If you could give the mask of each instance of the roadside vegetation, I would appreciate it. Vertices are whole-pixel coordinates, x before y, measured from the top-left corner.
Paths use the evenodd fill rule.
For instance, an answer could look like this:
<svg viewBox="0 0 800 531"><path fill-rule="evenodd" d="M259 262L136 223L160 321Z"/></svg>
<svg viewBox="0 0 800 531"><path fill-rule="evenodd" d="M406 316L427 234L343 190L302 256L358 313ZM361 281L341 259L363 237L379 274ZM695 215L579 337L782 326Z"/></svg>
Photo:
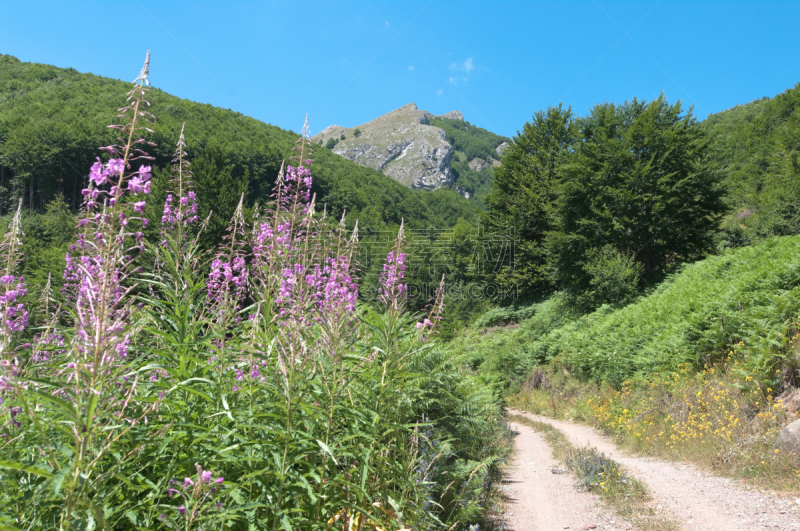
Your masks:
<svg viewBox="0 0 800 531"><path fill-rule="evenodd" d="M587 384L571 376L566 368L557 364L534 372L528 382L515 394L508 397L507 404L527 411L560 419L585 422L599 427L624 447L641 454L691 462L715 473L743 479L751 486L791 492L800 492L800 461L797 455L782 454L774 445L779 432L790 420L797 420L797 391L788 391L776 397L774 390L760 385L732 355L729 360L698 372L685 365L676 371L656 374L627 381L619 390L607 384Z"/></svg>
<svg viewBox="0 0 800 531"><path fill-rule="evenodd" d="M798 417L800 350L797 333L800 328L800 238L795 236L770 239L756 246L730 250L684 268L647 295L620 309L606 306L584 316L572 309L568 298L559 294L540 304L486 312L471 331L449 345L454 351L463 352L463 360L494 384L512 406L556 418L584 421L600 427L627 447L646 454L691 461L716 472L748 479L758 486L800 491L800 467L798 457L774 452L774 443L781 428Z"/></svg>

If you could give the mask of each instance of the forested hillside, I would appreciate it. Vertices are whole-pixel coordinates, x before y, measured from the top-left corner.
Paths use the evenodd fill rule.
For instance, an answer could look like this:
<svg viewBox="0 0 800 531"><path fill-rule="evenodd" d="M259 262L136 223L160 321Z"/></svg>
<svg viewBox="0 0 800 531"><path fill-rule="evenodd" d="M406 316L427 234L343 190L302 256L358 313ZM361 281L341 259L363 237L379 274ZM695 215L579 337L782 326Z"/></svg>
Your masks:
<svg viewBox="0 0 800 531"><path fill-rule="evenodd" d="M110 144L114 136L105 126L115 118L114 109L122 107L127 83L42 64L24 63L10 56L0 54L0 216L4 213L20 194L24 195L26 209L41 211L59 193L74 212L79 207L87 170L98 154L97 146ZM232 213L241 191L246 192L249 205L266 199L282 161L289 157L296 134L231 111L179 98L153 88L150 111L157 117L153 128L151 153L157 168L167 168L181 124L186 122L186 137L196 173L222 175L213 187L197 185L202 207L208 209L212 203L225 220ZM326 205L329 213L337 219L346 209L350 225L358 218L362 227L380 228L399 225L402 218L412 227L451 227L462 217L474 218L475 208L452 191L444 190L431 193L410 190L377 172L357 165L321 148L314 153L317 201L318 206ZM234 198L234 203L220 204L220 197ZM230 195L220 190L219 186L235 190ZM298 127L304 116L297 116Z"/></svg>
<svg viewBox="0 0 800 531"><path fill-rule="evenodd" d="M491 188L493 176L493 168L502 155L496 151L498 146L511 140L471 124L467 121L453 118L432 117L430 125L443 129L446 135L446 139L453 147L452 169L454 174L454 179L451 187L469 195L470 199L483 206L485 197Z"/></svg>
<svg viewBox="0 0 800 531"><path fill-rule="evenodd" d="M768 236L796 234L800 231L800 104L800 84L772 98L763 98L710 116L701 124L710 142L710 160L723 173L732 212L724 224L726 245L742 245Z"/></svg>

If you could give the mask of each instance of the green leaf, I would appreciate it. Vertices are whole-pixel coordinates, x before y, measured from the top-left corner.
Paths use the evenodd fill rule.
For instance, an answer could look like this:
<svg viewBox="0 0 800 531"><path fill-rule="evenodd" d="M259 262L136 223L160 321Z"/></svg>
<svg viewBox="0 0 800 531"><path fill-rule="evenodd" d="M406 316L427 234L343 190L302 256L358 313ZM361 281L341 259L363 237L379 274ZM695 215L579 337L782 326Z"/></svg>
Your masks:
<svg viewBox="0 0 800 531"><path fill-rule="evenodd" d="M53 493L57 495L60 491L63 482L67 475L71 469L71 466L64 466L60 472L53 478L52 485Z"/></svg>
<svg viewBox="0 0 800 531"><path fill-rule="evenodd" d="M326 444L319 440L315 440L326 454L327 453L331 458L338 467L338 462L334 455L332 451Z"/></svg>
<svg viewBox="0 0 800 531"><path fill-rule="evenodd" d="M92 502L90 505L92 513L96 520L103 530L108 531L112 531L111 527L105 519L105 515L103 509L96 504Z"/></svg>
<svg viewBox="0 0 800 531"><path fill-rule="evenodd" d="M390 496L388 496L388 500L390 504L394 510L397 515L399 520L402 521L402 511L400 505Z"/></svg>
<svg viewBox="0 0 800 531"><path fill-rule="evenodd" d="M363 461L361 475L361 480L360 487L362 491L365 489L365 484L367 479L369 468L369 463L371 455L371 449L368 449L365 454Z"/></svg>
<svg viewBox="0 0 800 531"><path fill-rule="evenodd" d="M20 463L8 461L0 461L0 468L15 470L40 476L49 479L53 478L52 469L47 465L28 465Z"/></svg>

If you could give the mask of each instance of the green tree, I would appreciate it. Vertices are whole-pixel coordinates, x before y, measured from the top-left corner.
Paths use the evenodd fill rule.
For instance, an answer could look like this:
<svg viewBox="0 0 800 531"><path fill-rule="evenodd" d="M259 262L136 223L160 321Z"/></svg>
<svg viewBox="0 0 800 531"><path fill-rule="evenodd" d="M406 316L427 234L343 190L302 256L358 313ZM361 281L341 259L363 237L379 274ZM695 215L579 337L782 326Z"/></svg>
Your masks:
<svg viewBox="0 0 800 531"><path fill-rule="evenodd" d="M800 234L800 174L798 160L800 149L800 83L773 98L764 98L711 115L701 124L710 141L710 157L723 173L732 212L724 219L720 245L733 247L745 245L776 235Z"/></svg>
<svg viewBox="0 0 800 531"><path fill-rule="evenodd" d="M328 150L332 150L336 145L338 143L336 139L334 138L329 138L325 146Z"/></svg>
<svg viewBox="0 0 800 531"><path fill-rule="evenodd" d="M209 242L217 242L221 240L242 197L248 193L249 172L239 178L235 177L232 172L232 166L222 146L210 145L203 154L195 159L192 164L192 177L196 187L200 220L204 219L210 210L214 211L207 230Z"/></svg>
<svg viewBox="0 0 800 531"><path fill-rule="evenodd" d="M707 164L707 141L691 110L684 112L680 102L671 105L663 95L650 102L635 99L620 105L602 104L593 108L588 117L580 120L580 138L559 173L562 183L555 206L555 230L547 236L551 264L562 284L589 290L592 277L587 266L597 251L609 245L624 256L634 256L646 276L654 278L674 264L702 257L712 249L721 218L726 210L719 174Z"/></svg>
<svg viewBox="0 0 800 531"><path fill-rule="evenodd" d="M550 275L547 270L546 235L553 230L553 211L559 188L559 169L573 150L577 136L577 126L570 107L565 109L560 105L536 113L531 121L526 123L505 152L502 166L496 169L492 190L486 198L488 211L483 224L490 228L490 232L510 234L517 239L514 261L497 273L496 280L506 290L515 285L521 297L526 298L539 295L551 288Z"/></svg>
<svg viewBox="0 0 800 531"><path fill-rule="evenodd" d="M624 255L609 245L591 251L583 267L584 271L589 277L590 288L579 294L577 302L582 306L592 307L607 304L619 305L630 301L636 293L642 272L642 265L636 261L633 255Z"/></svg>
<svg viewBox="0 0 800 531"><path fill-rule="evenodd" d="M360 129L358 128L356 128L353 133L355 138L359 138L362 133Z"/></svg>

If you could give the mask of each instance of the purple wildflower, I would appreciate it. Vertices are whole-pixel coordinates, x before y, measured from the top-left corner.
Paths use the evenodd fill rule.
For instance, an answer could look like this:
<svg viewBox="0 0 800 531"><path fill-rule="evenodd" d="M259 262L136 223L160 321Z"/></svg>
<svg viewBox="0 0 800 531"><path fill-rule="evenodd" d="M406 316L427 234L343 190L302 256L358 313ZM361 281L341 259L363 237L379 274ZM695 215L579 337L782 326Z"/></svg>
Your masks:
<svg viewBox="0 0 800 531"><path fill-rule="evenodd" d="M379 282L380 298L391 310L400 311L404 305L407 292L407 286L403 281L405 275L406 263L406 255L402 252L402 247L404 243L404 231L402 221L395 243L394 249L388 253Z"/></svg>
<svg viewBox="0 0 800 531"><path fill-rule="evenodd" d="M191 173L187 156L185 139L184 134L185 122L182 127L173 161L173 171L175 175L171 182L173 189L167 196L162 216L162 234L179 227L178 241L187 235L179 229L187 227L198 221L198 207L196 195L192 188ZM178 199L177 204L173 204L176 195Z"/></svg>
<svg viewBox="0 0 800 531"><path fill-rule="evenodd" d="M233 258L232 262L224 262L218 258L212 261L208 284L208 296L210 301L218 307L230 305L237 307L244 298L247 281L247 271L244 258L238 256Z"/></svg>
<svg viewBox="0 0 800 531"><path fill-rule="evenodd" d="M27 292L24 281L24 277L16 277L13 275L5 275L0 278L0 327L8 334L20 332L28 325L28 313L23 304L16 301L25 296Z"/></svg>
<svg viewBox="0 0 800 531"><path fill-rule="evenodd" d="M21 239L22 233L21 228L22 200L20 199L17 210L0 245L0 255L2 262L0 273L0 362L7 361L12 349L12 336L22 331L28 324L29 316L24 304L18 300L25 296L27 292L23 276L17 277L14 273L17 266L21 259ZM4 377L0 372L0 381Z"/></svg>
<svg viewBox="0 0 800 531"><path fill-rule="evenodd" d="M416 329L421 330L425 328L429 328L433 326L433 322L432 322L427 318L426 318L421 322L416 323Z"/></svg>

